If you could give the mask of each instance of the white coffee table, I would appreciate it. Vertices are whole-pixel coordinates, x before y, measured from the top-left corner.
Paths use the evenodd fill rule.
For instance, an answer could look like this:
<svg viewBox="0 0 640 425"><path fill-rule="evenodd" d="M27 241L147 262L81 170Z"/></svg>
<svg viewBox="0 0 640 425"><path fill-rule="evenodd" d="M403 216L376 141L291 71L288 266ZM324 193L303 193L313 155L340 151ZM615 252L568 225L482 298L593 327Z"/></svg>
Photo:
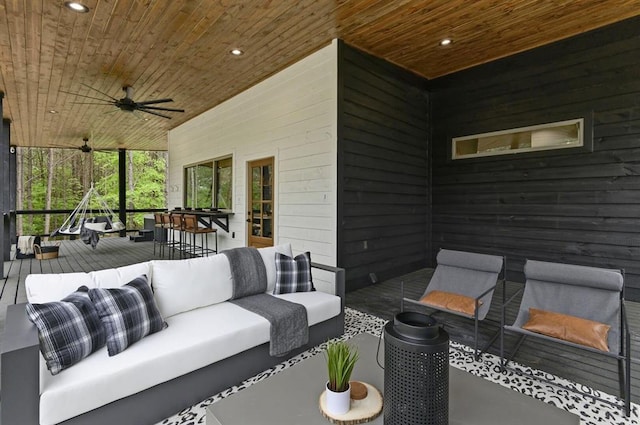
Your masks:
<svg viewBox="0 0 640 425"><path fill-rule="evenodd" d="M330 423L319 411L318 401L326 380L325 356L317 355L209 406L206 412L206 425L326 425ZM449 425L468 424L485 425L508 424L535 425L543 424L566 425L579 425L579 417L566 411L450 366L449 399ZM353 373L352 379L369 383L384 392L384 372L376 363L377 338L368 334L360 334L349 341L358 346L360 356ZM383 424L383 415L380 416L369 424ZM380 352L381 363L384 357L382 342Z"/></svg>

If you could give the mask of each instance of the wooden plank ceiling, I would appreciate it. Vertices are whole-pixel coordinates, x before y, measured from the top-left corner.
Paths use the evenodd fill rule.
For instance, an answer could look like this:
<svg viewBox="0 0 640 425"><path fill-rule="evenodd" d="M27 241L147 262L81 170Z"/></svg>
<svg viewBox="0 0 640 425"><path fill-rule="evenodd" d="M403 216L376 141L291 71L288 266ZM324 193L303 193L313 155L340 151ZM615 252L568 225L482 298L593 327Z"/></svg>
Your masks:
<svg viewBox="0 0 640 425"><path fill-rule="evenodd" d="M127 0L83 0L90 10L86 13L75 13L66 8L63 0L0 0L0 88L4 93L4 117L11 120L12 143L19 146L78 147L87 136L93 148L163 150L167 148L167 131L246 89L340 37L350 44L431 79L545 44L640 14L640 0L473 0ZM123 97L122 87L128 85L135 89L133 98L137 101L171 97L175 102L156 105L186 109L186 113L169 112L170 120L143 113L124 112L111 105L82 104L93 100L71 94L107 98L87 85L116 99ZM450 46L440 47L438 41L449 36L454 40ZM228 53L234 47L244 49L244 55L236 57Z"/></svg>

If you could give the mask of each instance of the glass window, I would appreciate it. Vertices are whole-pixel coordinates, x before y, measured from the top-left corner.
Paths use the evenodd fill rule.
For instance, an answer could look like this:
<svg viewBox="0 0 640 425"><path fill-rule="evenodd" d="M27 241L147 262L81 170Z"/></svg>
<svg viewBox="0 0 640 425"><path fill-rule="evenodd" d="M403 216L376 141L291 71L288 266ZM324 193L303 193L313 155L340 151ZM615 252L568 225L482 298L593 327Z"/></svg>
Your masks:
<svg viewBox="0 0 640 425"><path fill-rule="evenodd" d="M217 200L216 207L222 209L232 209L232 157L216 161L216 196Z"/></svg>
<svg viewBox="0 0 640 425"><path fill-rule="evenodd" d="M190 208L209 208L232 209L232 157L217 160L213 160L190 166L185 168L185 207Z"/></svg>
<svg viewBox="0 0 640 425"><path fill-rule="evenodd" d="M566 148L583 146L584 120L578 119L540 125L468 136L452 138L452 159L458 159L535 151Z"/></svg>

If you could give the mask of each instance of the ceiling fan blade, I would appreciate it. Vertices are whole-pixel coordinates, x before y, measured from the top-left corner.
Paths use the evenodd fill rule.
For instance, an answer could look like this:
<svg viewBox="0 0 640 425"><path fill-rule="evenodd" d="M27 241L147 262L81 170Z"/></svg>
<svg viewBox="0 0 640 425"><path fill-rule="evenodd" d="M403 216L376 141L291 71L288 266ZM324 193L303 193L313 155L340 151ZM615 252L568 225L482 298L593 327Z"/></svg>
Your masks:
<svg viewBox="0 0 640 425"><path fill-rule="evenodd" d="M77 96L101 101L105 102L109 102L108 100L84 95L76 93L69 92L61 90L60 91L60 92Z"/></svg>
<svg viewBox="0 0 640 425"><path fill-rule="evenodd" d="M84 86L101 94L102 94L115 101L117 99L113 97L108 94L101 91L86 84L82 83L80 83Z"/></svg>
<svg viewBox="0 0 640 425"><path fill-rule="evenodd" d="M142 109L138 109L139 111L147 113L158 116L169 119L172 117L158 113L148 110Z"/></svg>
<svg viewBox="0 0 640 425"><path fill-rule="evenodd" d="M71 102L71 104L90 105L100 105L111 106L114 104L105 100L104 103L90 102Z"/></svg>
<svg viewBox="0 0 640 425"><path fill-rule="evenodd" d="M145 105L161 103L173 102L173 100L169 98L164 98L166 99L148 100L149 101L135 102L139 105Z"/></svg>
<svg viewBox="0 0 640 425"><path fill-rule="evenodd" d="M184 109L170 108L158 107L146 106L142 105L144 106L139 106L138 109L143 110L159 110L164 111L181 112L185 112L185 110Z"/></svg>

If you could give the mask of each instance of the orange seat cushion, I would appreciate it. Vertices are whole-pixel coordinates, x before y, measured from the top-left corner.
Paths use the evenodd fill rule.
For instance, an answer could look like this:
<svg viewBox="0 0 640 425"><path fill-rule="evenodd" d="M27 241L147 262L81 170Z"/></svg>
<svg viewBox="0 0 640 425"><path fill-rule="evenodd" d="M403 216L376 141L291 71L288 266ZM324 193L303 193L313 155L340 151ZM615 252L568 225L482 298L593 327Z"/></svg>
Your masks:
<svg viewBox="0 0 640 425"><path fill-rule="evenodd" d="M529 308L529 319L523 328L527 330L604 351L609 351L607 339L610 326L599 322L573 316L533 308Z"/></svg>
<svg viewBox="0 0 640 425"><path fill-rule="evenodd" d="M475 312L475 298L453 293L443 291L435 290L420 298L420 302L436 307L458 312L473 316ZM478 303L481 305L482 301Z"/></svg>

